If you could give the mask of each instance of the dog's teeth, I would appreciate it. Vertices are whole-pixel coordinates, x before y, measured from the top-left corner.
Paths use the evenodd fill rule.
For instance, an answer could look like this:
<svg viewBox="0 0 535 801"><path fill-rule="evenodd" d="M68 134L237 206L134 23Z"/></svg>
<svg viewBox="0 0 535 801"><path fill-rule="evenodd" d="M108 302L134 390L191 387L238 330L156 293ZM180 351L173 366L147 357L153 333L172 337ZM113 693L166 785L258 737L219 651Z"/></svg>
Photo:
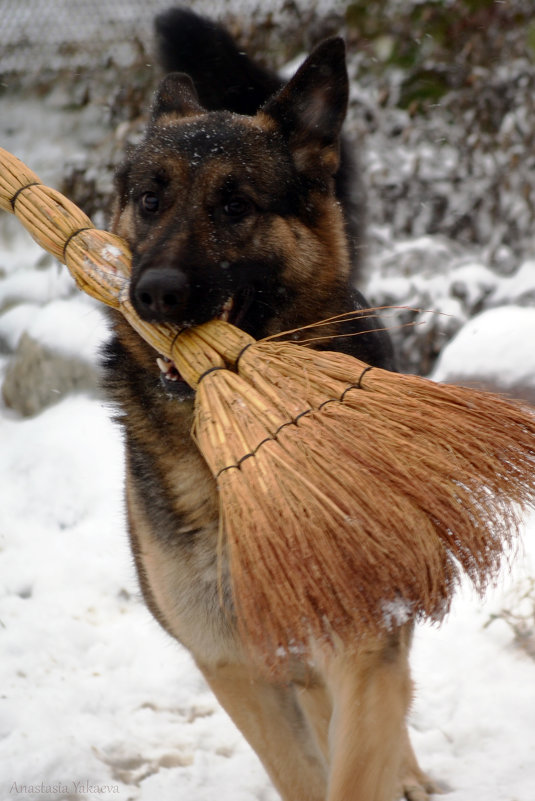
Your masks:
<svg viewBox="0 0 535 801"><path fill-rule="evenodd" d="M166 374L170 368L171 364L170 360L166 359L163 357L158 357L156 360L157 365L162 373Z"/></svg>
<svg viewBox="0 0 535 801"><path fill-rule="evenodd" d="M159 356L156 360L157 365L161 372L167 382L177 382L181 380L181 377L173 361L164 356Z"/></svg>
<svg viewBox="0 0 535 801"><path fill-rule="evenodd" d="M221 314L219 315L219 319L223 321L228 322L230 315L234 305L234 301L233 297L229 297L225 303L222 308Z"/></svg>

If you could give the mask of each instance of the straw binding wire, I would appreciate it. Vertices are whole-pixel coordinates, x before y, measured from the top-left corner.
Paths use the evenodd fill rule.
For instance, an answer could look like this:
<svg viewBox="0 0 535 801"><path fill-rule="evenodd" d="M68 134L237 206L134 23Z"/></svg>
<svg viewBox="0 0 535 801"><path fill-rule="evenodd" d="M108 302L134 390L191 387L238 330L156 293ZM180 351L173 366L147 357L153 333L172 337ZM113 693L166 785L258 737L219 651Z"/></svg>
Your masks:
<svg viewBox="0 0 535 801"><path fill-rule="evenodd" d="M14 213L15 210L15 205L19 195L25 190L33 186L42 186L43 184L38 181L34 181L29 183L18 188L18 189L10 200L10 203Z"/></svg>
<svg viewBox="0 0 535 801"><path fill-rule="evenodd" d="M94 226L86 226L78 229L69 235L64 244L63 249L63 261L67 260L66 259L66 252L68 246L74 238L84 231L94 230Z"/></svg>
<svg viewBox="0 0 535 801"><path fill-rule="evenodd" d="M249 458L255 456L262 446L267 443L272 441L276 441L279 433L286 427L297 425L300 419L314 412L319 411L329 404L334 404L343 403L345 397L348 392L354 389L362 390L362 380L366 373L374 369L373 366L366 366L362 371L356 383L349 384L338 398L328 398L316 407L310 407L302 411L293 418L282 423L278 427L271 435L261 440L253 449L242 456L234 463L219 469L214 476L216 480L225 472L232 469L239 469L244 461ZM216 370L229 369L224 367L211 367L198 379L198 384L207 374ZM240 357L245 350L255 343L250 343L243 348L236 362L236 366Z"/></svg>

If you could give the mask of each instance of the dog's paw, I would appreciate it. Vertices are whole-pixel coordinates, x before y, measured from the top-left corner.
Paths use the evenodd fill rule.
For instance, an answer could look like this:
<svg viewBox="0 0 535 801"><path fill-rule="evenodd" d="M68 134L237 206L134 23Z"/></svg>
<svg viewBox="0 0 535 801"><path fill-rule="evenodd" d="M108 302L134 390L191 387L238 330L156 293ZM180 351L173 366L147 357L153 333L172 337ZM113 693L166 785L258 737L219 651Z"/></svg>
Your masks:
<svg viewBox="0 0 535 801"><path fill-rule="evenodd" d="M431 801L431 796L441 794L445 792L445 788L440 786L425 774L419 770L415 772L408 773L402 777L399 798L408 801Z"/></svg>

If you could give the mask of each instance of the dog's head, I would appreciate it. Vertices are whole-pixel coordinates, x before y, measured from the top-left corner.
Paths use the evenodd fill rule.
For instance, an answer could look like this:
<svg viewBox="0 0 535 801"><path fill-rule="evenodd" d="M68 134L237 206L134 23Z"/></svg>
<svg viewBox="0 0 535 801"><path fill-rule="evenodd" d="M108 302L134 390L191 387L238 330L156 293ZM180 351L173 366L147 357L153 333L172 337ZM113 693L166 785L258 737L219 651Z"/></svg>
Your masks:
<svg viewBox="0 0 535 801"><path fill-rule="evenodd" d="M143 319L192 326L218 316L236 324L257 337L310 322L340 311L335 304L347 290L350 269L342 214L333 192L333 177L339 165L339 137L347 106L348 86L343 40L334 37L319 46L291 79L253 118L222 111L208 112L200 106L191 80L185 74L173 73L164 78L158 90L145 140L135 148L117 172L113 230L128 240L133 256L131 299L136 310Z"/></svg>

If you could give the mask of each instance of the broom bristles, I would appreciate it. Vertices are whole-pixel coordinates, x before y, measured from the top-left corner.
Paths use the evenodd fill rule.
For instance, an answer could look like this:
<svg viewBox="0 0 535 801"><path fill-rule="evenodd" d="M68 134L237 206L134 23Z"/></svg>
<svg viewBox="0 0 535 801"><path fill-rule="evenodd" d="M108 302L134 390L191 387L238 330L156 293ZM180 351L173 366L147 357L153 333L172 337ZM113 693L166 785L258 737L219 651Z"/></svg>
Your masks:
<svg viewBox="0 0 535 801"><path fill-rule="evenodd" d="M344 638L369 633L388 626L387 611L398 606L413 618L442 619L462 571L467 574L480 594L494 578L508 545L517 533L519 518L515 505L533 502L533 451L528 459L520 448L496 446L481 468L481 448L442 439L432 451L426 443L412 447L408 429L401 435L385 419L363 429L367 435L360 441L354 430L360 421L366 424L366 405L357 415L333 405L301 418L297 425L284 428L277 437L266 442L238 468L226 470L218 479L225 522L235 599L246 637L267 655L276 645L288 649L297 642L304 648L310 637L328 636L331 631ZM271 486L258 488L262 475L272 477ZM259 497L271 499L269 505L256 502ZM492 440L492 430L482 448Z"/></svg>
<svg viewBox="0 0 535 801"><path fill-rule="evenodd" d="M445 614L461 574L467 574L480 594L496 576L503 557L518 532L521 508L532 504L535 493L535 419L530 408L495 394L436 384L426 379L373 369L344 354L308 351L295 345L258 343L244 352L238 365L250 388L221 384L225 373L206 377L199 389L199 409L217 409L218 420L232 417L239 430L251 432L249 414L264 427L247 439L250 448L226 462L205 438L201 418L195 432L200 447L218 480L238 619L246 638L267 660L274 651L288 655L295 646L305 649L310 637L356 637L395 624L396 614L439 621ZM247 400L241 412L235 398ZM259 393L253 402L250 386ZM361 387L348 389L352 380Z"/></svg>

